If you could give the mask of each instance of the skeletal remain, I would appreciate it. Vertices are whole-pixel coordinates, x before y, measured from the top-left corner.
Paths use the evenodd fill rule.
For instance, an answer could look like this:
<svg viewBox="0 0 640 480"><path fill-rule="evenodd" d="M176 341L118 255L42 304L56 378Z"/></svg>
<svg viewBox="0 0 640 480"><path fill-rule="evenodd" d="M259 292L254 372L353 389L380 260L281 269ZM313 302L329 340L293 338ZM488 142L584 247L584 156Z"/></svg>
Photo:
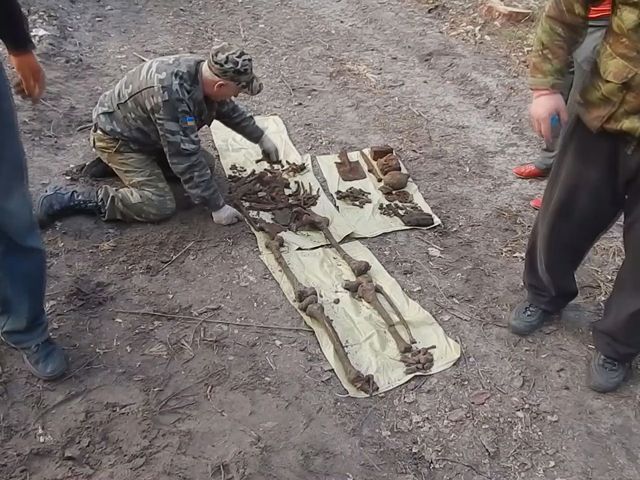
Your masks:
<svg viewBox="0 0 640 480"><path fill-rule="evenodd" d="M359 390L364 392L370 395L379 390L372 374L365 375L354 367L350 360L337 332L333 326L331 321L325 313L322 305L318 303L311 303L306 309L306 313L312 318L320 323L329 337L337 357L346 373L349 382Z"/></svg>
<svg viewBox="0 0 640 480"><path fill-rule="evenodd" d="M391 171L386 173L383 179L384 186L388 187L393 191L402 189L406 187L409 179L409 174L398 171Z"/></svg>
<svg viewBox="0 0 640 480"><path fill-rule="evenodd" d="M266 155L263 154L263 155L260 159L256 160L255 161L256 164L263 162L265 162L271 165L282 165L282 161L280 159L273 161Z"/></svg>
<svg viewBox="0 0 640 480"><path fill-rule="evenodd" d="M330 221L326 218L307 210L301 209L296 209L293 215L298 215L300 219L295 225L302 227L308 227L321 231L333 247L353 272L357 276L363 275L370 270L370 265L367 261L356 260L344 251L328 228Z"/></svg>
<svg viewBox="0 0 640 480"><path fill-rule="evenodd" d="M269 238L273 239L279 234L286 230L282 225L264 221L259 224L259 228L269 236Z"/></svg>
<svg viewBox="0 0 640 480"><path fill-rule="evenodd" d="M401 165L399 160L397 156L392 153L378 159L376 163L377 163L378 168L383 176L388 174L389 172L396 171L401 171Z"/></svg>
<svg viewBox="0 0 640 480"><path fill-rule="evenodd" d="M363 159L367 167L368 172L372 174L376 179L378 182L382 182L382 177L378 171L378 170L374 164L371 160L364 152L365 151L360 151L361 156Z"/></svg>
<svg viewBox="0 0 640 480"><path fill-rule="evenodd" d="M434 359L430 350L437 348L434 345L429 347L421 348L417 350L413 350L412 352L401 356L400 360L406 365L405 372L407 374L411 374L421 372L429 372L433 366Z"/></svg>
<svg viewBox="0 0 640 480"><path fill-rule="evenodd" d="M387 302L391 307L395 314L398 318L401 324L405 329L409 335L409 339L411 344L415 344L416 340L413 336L408 324L406 320L400 311L395 303L381 285L375 284L376 292L380 293Z"/></svg>
<svg viewBox="0 0 640 480"><path fill-rule="evenodd" d="M414 203L403 204L393 203L389 203L387 204L380 204L379 209L380 213L386 216L395 216L401 219L404 224L408 226L423 227L428 227L434 225L434 219L432 215L422 210L421 207Z"/></svg>
<svg viewBox="0 0 640 480"><path fill-rule="evenodd" d="M291 210L297 207L309 208L317 204L319 197L319 188L315 193L310 185L306 185L301 182L295 182L295 187L291 190L289 181L283 175L283 170L266 169L257 173L253 171L243 177L230 177L231 187L231 198L235 201L242 201L248 210L269 212L280 211L287 209Z"/></svg>
<svg viewBox="0 0 640 480"><path fill-rule="evenodd" d="M304 163L294 163L287 161L287 166L283 169L282 170L283 174L294 176L298 175L303 172L307 170L307 165Z"/></svg>
<svg viewBox="0 0 640 480"><path fill-rule="evenodd" d="M287 278L293 289L296 301L301 302L308 297L313 295L317 296L316 290L314 288L303 286L295 276L283 256L280 249L284 243L282 237L276 235L275 239L267 241L266 246L269 251L273 254L276 261Z"/></svg>
<svg viewBox="0 0 640 480"><path fill-rule="evenodd" d="M354 281L348 281L343 284L344 289L356 294L360 298L372 306L377 313L382 317L387 326L389 332L395 342L400 353L406 353L411 352L412 347L399 333L396 327L396 324L377 297L376 286L373 282L370 277L366 275L361 275Z"/></svg>
<svg viewBox="0 0 640 480"><path fill-rule="evenodd" d="M394 191L384 190L382 189L387 187L381 187L380 190L384 194L385 198L388 202L411 203L413 203L413 197L411 193L405 190L400 190Z"/></svg>
<svg viewBox="0 0 640 480"><path fill-rule="evenodd" d="M251 228L256 231L260 231L262 230L258 224L257 224L256 220L251 217L244 206L240 200L232 200L232 204L244 217Z"/></svg>
<svg viewBox="0 0 640 480"><path fill-rule="evenodd" d="M359 188L350 187L345 191L337 190L335 193L337 199L350 204L357 207L362 208L366 204L371 202L370 196L370 192L368 192Z"/></svg>
<svg viewBox="0 0 640 480"><path fill-rule="evenodd" d="M279 236L267 242L267 247L284 273L294 290L296 300L300 309L321 325L331 342L337 357L343 368L349 382L359 390L369 395L379 390L372 374L365 375L353 366L337 332L333 326L331 319L325 314L324 309L318 302L318 296L315 289L301 284L289 267L280 250L283 244L283 239Z"/></svg>

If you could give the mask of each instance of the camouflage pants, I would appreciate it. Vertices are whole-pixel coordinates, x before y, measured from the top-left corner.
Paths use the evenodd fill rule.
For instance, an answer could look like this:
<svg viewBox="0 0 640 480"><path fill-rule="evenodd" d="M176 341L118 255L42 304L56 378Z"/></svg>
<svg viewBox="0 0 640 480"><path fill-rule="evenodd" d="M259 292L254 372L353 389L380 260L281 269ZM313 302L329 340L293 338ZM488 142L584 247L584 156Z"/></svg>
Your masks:
<svg viewBox="0 0 640 480"><path fill-rule="evenodd" d="M98 157L111 167L124 184L126 188L114 188L110 186L101 186L98 191L98 197L105 210L104 219L145 222L156 222L172 216L176 209L176 202L155 154L136 151L124 143L97 130L91 133L91 143Z"/></svg>

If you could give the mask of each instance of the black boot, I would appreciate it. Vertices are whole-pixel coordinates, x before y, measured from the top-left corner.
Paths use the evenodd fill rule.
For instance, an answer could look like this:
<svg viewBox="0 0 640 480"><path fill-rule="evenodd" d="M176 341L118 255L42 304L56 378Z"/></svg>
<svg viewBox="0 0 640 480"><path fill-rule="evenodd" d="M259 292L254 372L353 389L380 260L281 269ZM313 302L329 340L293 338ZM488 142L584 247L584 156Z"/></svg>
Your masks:
<svg viewBox="0 0 640 480"><path fill-rule="evenodd" d="M591 360L589 368L588 377L589 387L593 390L600 393L605 393L617 390L628 377L630 373L630 363L621 362L605 356L596 350Z"/></svg>
<svg viewBox="0 0 640 480"><path fill-rule="evenodd" d="M529 302L523 302L515 308L512 314L509 325L512 333L523 336L529 335L541 327L542 327L545 322L551 320L554 315L553 313L546 311Z"/></svg>
<svg viewBox="0 0 640 480"><path fill-rule="evenodd" d="M39 378L48 381L55 380L63 376L69 366L65 355L61 347L56 344L51 338L47 338L46 340L39 344L27 349L21 349L25 363L34 375Z"/></svg>
<svg viewBox="0 0 640 480"><path fill-rule="evenodd" d="M84 187L68 188L56 186L48 189L42 194L38 200L36 208L36 216L41 227L45 227L49 225L57 219L76 214L88 214L101 215L104 213L103 208L99 203L96 188Z"/></svg>
<svg viewBox="0 0 640 480"><path fill-rule="evenodd" d="M111 178L117 176L114 170L108 165L99 158L95 158L94 160L86 164L82 170L82 175L95 179Z"/></svg>

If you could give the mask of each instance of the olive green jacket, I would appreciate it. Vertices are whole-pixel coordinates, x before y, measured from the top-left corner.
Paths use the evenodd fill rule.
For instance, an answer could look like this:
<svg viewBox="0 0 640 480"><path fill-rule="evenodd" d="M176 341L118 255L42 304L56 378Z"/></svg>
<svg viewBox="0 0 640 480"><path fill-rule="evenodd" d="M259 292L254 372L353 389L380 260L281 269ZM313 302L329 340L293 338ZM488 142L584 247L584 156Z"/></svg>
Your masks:
<svg viewBox="0 0 640 480"><path fill-rule="evenodd" d="M613 0L613 9L609 27L597 56L590 80L580 94L579 115L594 132L601 129L617 133L625 133L640 138L640 0ZM593 0L550 0L539 24L533 49L530 59L529 84L532 90L549 89L560 91L572 53L586 33L588 22L588 10Z"/></svg>

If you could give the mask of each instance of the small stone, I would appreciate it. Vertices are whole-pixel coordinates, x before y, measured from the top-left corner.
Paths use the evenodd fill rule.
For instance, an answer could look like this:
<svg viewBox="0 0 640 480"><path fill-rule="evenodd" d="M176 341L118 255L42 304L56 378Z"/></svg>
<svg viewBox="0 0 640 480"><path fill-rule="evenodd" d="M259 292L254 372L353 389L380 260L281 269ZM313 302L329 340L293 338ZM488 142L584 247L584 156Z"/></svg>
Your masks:
<svg viewBox="0 0 640 480"><path fill-rule="evenodd" d="M335 298L333 301L333 303L337 305L338 304L340 303L340 299L339 298Z"/></svg>
<svg viewBox="0 0 640 480"><path fill-rule="evenodd" d="M283 344L284 343L278 340L275 340L275 343L276 347L281 348Z"/></svg>
<svg viewBox="0 0 640 480"><path fill-rule="evenodd" d="M404 402L408 404L414 403L416 400L416 396L414 392L409 392L404 395Z"/></svg>
<svg viewBox="0 0 640 480"><path fill-rule="evenodd" d="M462 420L466 417L466 411L464 408L460 408L450 412L447 417L448 420L452 422L458 422Z"/></svg>
<svg viewBox="0 0 640 480"><path fill-rule="evenodd" d="M442 256L441 251L437 248L433 247L429 247L427 250L428 254L433 257L440 257Z"/></svg>
<svg viewBox="0 0 640 480"><path fill-rule="evenodd" d="M142 467L146 462L146 457L141 457L136 459L129 464L129 468L132 470L136 470Z"/></svg>
<svg viewBox="0 0 640 480"><path fill-rule="evenodd" d="M515 389L519 389L523 387L524 383L524 378L520 375L516 375L511 381L511 386Z"/></svg>
<svg viewBox="0 0 640 480"><path fill-rule="evenodd" d="M554 414L555 415L549 415L547 416L547 420L552 423L554 423L558 422L559 418L558 416Z"/></svg>
<svg viewBox="0 0 640 480"><path fill-rule="evenodd" d="M70 447L64 451L63 459L66 460L75 460L80 458L81 454L80 450L78 448Z"/></svg>

